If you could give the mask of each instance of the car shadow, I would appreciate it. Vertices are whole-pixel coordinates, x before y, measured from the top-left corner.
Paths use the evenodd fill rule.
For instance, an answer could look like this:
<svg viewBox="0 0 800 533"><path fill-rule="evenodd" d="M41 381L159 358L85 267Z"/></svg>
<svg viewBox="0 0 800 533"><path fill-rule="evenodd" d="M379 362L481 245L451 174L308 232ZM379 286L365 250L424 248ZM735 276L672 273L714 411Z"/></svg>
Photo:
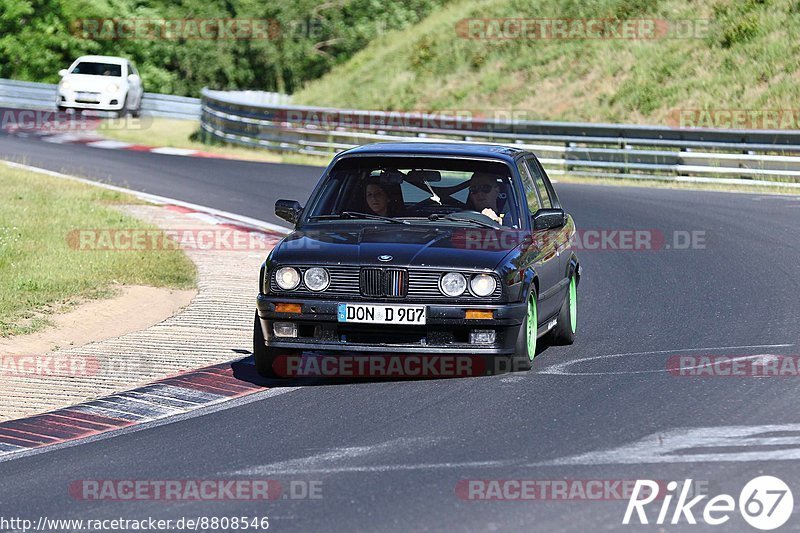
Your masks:
<svg viewBox="0 0 800 533"><path fill-rule="evenodd" d="M255 385L267 388L324 386L400 382L463 379L482 376L410 377L303 377L281 378L269 378L261 376L256 370L252 356L231 363L231 368L236 379Z"/></svg>

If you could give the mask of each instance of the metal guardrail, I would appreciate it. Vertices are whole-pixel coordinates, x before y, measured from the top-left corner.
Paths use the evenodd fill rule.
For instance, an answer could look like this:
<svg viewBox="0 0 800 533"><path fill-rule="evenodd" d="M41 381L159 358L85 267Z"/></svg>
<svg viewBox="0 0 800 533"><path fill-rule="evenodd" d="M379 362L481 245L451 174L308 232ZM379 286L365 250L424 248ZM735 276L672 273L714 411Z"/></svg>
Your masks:
<svg viewBox="0 0 800 533"><path fill-rule="evenodd" d="M329 156L337 152L368 142L382 141L455 142L484 142L518 146L535 153L550 173L596 177L743 184L800 188L800 131L686 129L654 126L473 119L466 117L293 106L270 99L259 99L252 93L214 91L202 89L201 124L204 134L216 140L277 151Z"/></svg>
<svg viewBox="0 0 800 533"><path fill-rule="evenodd" d="M39 109L55 109L56 85L50 84L0 79L0 107L5 107ZM197 119L200 115L200 99L145 92L142 102L142 114L169 118L190 119Z"/></svg>

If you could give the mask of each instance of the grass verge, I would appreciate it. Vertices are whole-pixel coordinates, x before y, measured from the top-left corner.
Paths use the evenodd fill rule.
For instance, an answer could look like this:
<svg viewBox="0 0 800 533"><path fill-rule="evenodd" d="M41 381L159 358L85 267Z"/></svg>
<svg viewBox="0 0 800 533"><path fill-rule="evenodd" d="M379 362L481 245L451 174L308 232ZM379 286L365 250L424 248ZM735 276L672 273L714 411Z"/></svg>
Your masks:
<svg viewBox="0 0 800 533"><path fill-rule="evenodd" d="M133 284L186 289L194 286L196 277L195 265L180 250L146 251L81 251L70 248L67 237L73 229L150 229L154 227L113 209L113 204L138 203L136 199L120 193L8 167L0 163L0 198L4 199L0 207L0 337L31 333L47 325L47 315L67 309L87 299L107 298L113 295L115 285Z"/></svg>
<svg viewBox="0 0 800 533"><path fill-rule="evenodd" d="M200 125L198 120L187 120L156 117L142 117L138 123L142 127L134 127L134 122L126 122L124 128L113 127L120 121L109 121L102 123L98 131L102 136L116 140L149 146L193 149L237 159L261 162L296 164L316 166L326 166L329 160L319 157L290 154L278 154L261 149L225 144L206 144L199 141L193 140L193 135L199 131Z"/></svg>

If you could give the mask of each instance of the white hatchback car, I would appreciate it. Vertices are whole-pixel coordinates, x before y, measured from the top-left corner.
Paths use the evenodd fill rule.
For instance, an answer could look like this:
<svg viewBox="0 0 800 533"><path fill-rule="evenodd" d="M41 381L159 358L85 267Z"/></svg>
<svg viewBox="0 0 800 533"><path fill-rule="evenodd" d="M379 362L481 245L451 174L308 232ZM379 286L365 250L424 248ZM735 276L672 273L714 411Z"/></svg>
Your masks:
<svg viewBox="0 0 800 533"><path fill-rule="evenodd" d="M132 63L125 58L110 56L82 56L75 60L69 69L62 69L59 73L62 79L57 88L56 105L59 110L76 109L94 110L115 112L119 117L129 113L136 117L140 115L143 91L141 78Z"/></svg>

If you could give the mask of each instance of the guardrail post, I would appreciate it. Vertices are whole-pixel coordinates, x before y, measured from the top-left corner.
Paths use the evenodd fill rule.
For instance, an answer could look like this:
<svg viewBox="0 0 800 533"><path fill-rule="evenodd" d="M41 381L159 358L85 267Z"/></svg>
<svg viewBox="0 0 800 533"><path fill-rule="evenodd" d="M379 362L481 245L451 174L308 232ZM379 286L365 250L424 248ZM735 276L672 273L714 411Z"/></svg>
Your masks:
<svg viewBox="0 0 800 533"><path fill-rule="evenodd" d="M624 166L618 171L622 174L626 174L629 173L629 169L627 166L630 163L629 156L631 155L629 154L630 146L626 142L624 137L619 137L618 145L621 150L623 150L623 162L626 166Z"/></svg>
<svg viewBox="0 0 800 533"><path fill-rule="evenodd" d="M569 158L569 154L570 148L574 147L574 143L567 141L565 144L564 162L565 168L565 172L567 173L571 171L572 167L569 163L570 159Z"/></svg>

